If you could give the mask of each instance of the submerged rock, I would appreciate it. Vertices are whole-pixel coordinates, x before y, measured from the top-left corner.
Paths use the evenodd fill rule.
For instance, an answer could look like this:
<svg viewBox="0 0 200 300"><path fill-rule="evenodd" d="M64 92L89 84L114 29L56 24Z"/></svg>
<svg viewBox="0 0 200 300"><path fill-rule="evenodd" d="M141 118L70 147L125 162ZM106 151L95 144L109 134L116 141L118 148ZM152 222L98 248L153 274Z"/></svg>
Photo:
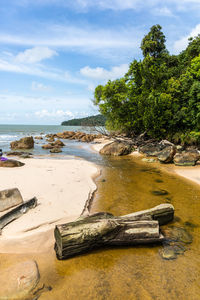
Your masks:
<svg viewBox="0 0 200 300"><path fill-rule="evenodd" d="M149 163L153 163L157 161L156 159L151 158L147 159L149 158L143 158L142 161Z"/></svg>
<svg viewBox="0 0 200 300"><path fill-rule="evenodd" d="M32 297L30 298L29 296L31 292L37 285L40 277L38 267L36 262L31 260L29 261L24 261L26 262L19 263L4 270L1 269L0 278L0 299L9 300L15 300L20 299L18 300L27 299L32 299Z"/></svg>
<svg viewBox="0 0 200 300"><path fill-rule="evenodd" d="M46 150L54 148L54 146L50 144L44 144L46 145L42 145L42 148Z"/></svg>
<svg viewBox="0 0 200 300"><path fill-rule="evenodd" d="M132 151L132 145L127 144L122 142L113 142L111 143L106 145L100 150L100 154L107 155L119 156L123 155L127 155L131 153Z"/></svg>
<svg viewBox="0 0 200 300"><path fill-rule="evenodd" d="M180 153L177 153L174 157L174 164L178 166L194 166L199 159L200 159L200 155L198 151L199 150L188 150Z"/></svg>
<svg viewBox="0 0 200 300"><path fill-rule="evenodd" d="M19 140L11 142L10 145L11 149L30 149L34 148L34 140L32 136L30 137L25 137Z"/></svg>
<svg viewBox="0 0 200 300"><path fill-rule="evenodd" d="M31 156L33 154L29 152L17 151L10 151L5 154L8 156L17 156L24 157L22 156L27 155Z"/></svg>
<svg viewBox="0 0 200 300"><path fill-rule="evenodd" d="M155 190L151 191L153 195L160 196L168 195L169 194L168 191L161 189L157 190Z"/></svg>
<svg viewBox="0 0 200 300"><path fill-rule="evenodd" d="M57 147L58 148L54 148L50 149L50 152L53 153L58 153L62 152L61 148Z"/></svg>
<svg viewBox="0 0 200 300"><path fill-rule="evenodd" d="M177 255L174 251L173 248L174 247L168 246L164 247L162 247L164 248L159 251L159 252L162 258L167 260L171 260L176 259Z"/></svg>

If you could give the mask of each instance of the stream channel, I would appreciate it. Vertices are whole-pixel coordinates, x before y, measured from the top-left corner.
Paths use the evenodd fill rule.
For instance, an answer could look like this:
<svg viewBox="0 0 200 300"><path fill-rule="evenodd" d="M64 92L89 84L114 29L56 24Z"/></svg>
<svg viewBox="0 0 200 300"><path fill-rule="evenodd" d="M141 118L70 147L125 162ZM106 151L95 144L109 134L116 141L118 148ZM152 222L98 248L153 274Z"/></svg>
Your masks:
<svg viewBox="0 0 200 300"><path fill-rule="evenodd" d="M160 167L158 163L145 163L139 157L131 156L112 158L101 158L99 154L94 153L82 148L80 156L96 163L101 168L101 175L95 180L98 188L91 206L91 212L107 211L115 215L124 215L139 210L147 209L162 203L171 203L175 208L175 218L171 224L165 225L165 229L173 228L182 230L182 238L179 242L179 250L173 259L163 259L161 254L164 249L163 245L109 248L97 250L93 252L62 261L57 260L53 248L51 252L40 254L4 254L0 255L1 266L10 265L14 262L24 260L28 258L37 260L41 276L40 282L51 287L51 291L42 292L38 299L66 300L90 299L105 300L139 300L154 299L163 300L167 299L174 300L200 300L200 190L199 186L166 171L166 166Z"/></svg>

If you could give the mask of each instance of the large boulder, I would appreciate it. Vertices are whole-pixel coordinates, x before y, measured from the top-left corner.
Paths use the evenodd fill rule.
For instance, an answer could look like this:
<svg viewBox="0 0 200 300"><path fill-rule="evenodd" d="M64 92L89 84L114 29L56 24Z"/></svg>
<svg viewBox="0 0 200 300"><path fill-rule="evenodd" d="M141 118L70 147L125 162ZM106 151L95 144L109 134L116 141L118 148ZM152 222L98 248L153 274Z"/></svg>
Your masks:
<svg viewBox="0 0 200 300"><path fill-rule="evenodd" d="M12 149L30 149L34 148L34 140L32 136L30 137L25 137L17 141L14 141L10 143L11 150Z"/></svg>
<svg viewBox="0 0 200 300"><path fill-rule="evenodd" d="M126 143L116 141L114 142L113 142L104 146L100 151L100 154L107 155L112 155L116 156L127 155L131 153L132 151L132 146Z"/></svg>
<svg viewBox="0 0 200 300"><path fill-rule="evenodd" d="M12 188L14 189L8 189L0 191L0 212L4 211L20 204L24 202L23 201L20 191L16 188Z"/></svg>
<svg viewBox="0 0 200 300"><path fill-rule="evenodd" d="M39 281L40 277L40 276L37 264L35 261L29 260L31 261L27 261L19 263L6 269L5 270L1 269L0 276L0 299L7 300L15 300L20 299L18 300L27 299L33 299L33 298L30 294L37 285Z"/></svg>
<svg viewBox="0 0 200 300"><path fill-rule="evenodd" d="M19 161L15 160L7 159L9 160L1 161L0 159L0 167L20 167L25 165L25 164Z"/></svg>
<svg viewBox="0 0 200 300"><path fill-rule="evenodd" d="M166 147L166 145L157 143L149 143L143 146L139 147L139 152L144 154L148 156L155 156L157 157L160 152Z"/></svg>
<svg viewBox="0 0 200 300"><path fill-rule="evenodd" d="M187 150L185 151L180 152L182 153L177 153L174 157L174 164L178 166L194 166L199 159L200 159L200 155L198 151L199 150Z"/></svg>
<svg viewBox="0 0 200 300"><path fill-rule="evenodd" d="M166 147L162 150L160 152L157 156L158 160L163 163L170 163L173 159L174 155L176 154L176 150L175 146L168 146Z"/></svg>

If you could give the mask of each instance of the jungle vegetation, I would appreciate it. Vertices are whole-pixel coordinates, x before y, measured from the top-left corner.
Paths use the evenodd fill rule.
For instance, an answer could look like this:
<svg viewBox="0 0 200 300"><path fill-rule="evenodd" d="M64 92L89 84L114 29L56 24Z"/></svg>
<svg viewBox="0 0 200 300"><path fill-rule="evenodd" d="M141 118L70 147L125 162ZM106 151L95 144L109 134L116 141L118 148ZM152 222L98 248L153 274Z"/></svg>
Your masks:
<svg viewBox="0 0 200 300"><path fill-rule="evenodd" d="M96 87L94 95L94 104L98 106L100 113L106 117L106 125L109 130L115 130L126 133L127 135L132 136L145 132L151 137L159 139L166 138L175 142L200 143L200 35L194 38L190 38L187 48L178 55L171 55L167 49L165 44L166 40L165 36L160 25L153 25L146 36L142 39L141 46L143 57L141 60L134 60L130 63L128 72L123 77L113 81L109 80L105 85L100 85Z"/></svg>

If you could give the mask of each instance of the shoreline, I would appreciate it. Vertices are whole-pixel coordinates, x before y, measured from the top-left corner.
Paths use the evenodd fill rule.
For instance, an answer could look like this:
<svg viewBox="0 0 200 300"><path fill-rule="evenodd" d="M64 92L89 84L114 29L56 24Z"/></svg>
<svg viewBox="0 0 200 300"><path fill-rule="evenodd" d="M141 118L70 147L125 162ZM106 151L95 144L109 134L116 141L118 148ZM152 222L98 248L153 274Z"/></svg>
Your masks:
<svg viewBox="0 0 200 300"><path fill-rule="evenodd" d="M7 225L2 231L0 238L0 243L1 253L32 253L49 251L54 242L53 231L55 225L73 221L82 215L84 210L97 188L94 180L99 174L98 166L85 160L75 159L57 160L59 159L22 159L20 160L25 162L25 166L17 168L0 168L0 174L1 178L0 187L1 190L16 187L20 189L24 201L36 196L38 200L38 205L16 220Z"/></svg>
<svg viewBox="0 0 200 300"><path fill-rule="evenodd" d="M175 175L183 178L190 181L191 183L200 185L200 161L194 166L183 167L181 166L176 166L173 164L161 164L157 161L151 164L156 166L162 168L163 171L169 172L175 174ZM103 139L102 142L95 144L92 145L92 149L97 152L98 152L107 144L111 143L113 141L106 139L107 140ZM137 157L135 156L142 158L147 158L145 157L147 156L143 155L137 151L135 151L130 154L127 156L132 156Z"/></svg>

